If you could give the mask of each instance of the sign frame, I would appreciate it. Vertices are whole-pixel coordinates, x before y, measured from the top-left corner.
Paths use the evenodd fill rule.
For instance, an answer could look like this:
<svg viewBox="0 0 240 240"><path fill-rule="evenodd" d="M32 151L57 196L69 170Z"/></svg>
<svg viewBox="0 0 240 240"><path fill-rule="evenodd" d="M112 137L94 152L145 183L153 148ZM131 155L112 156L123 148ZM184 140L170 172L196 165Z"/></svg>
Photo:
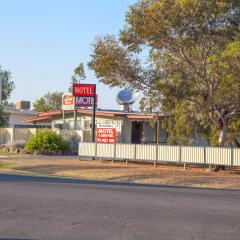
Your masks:
<svg viewBox="0 0 240 240"><path fill-rule="evenodd" d="M62 99L62 111L69 111L74 110L75 106L75 100L74 96L73 96L70 94L63 94ZM72 103L68 104L64 104L65 97L66 98L72 98L67 101L72 101Z"/></svg>

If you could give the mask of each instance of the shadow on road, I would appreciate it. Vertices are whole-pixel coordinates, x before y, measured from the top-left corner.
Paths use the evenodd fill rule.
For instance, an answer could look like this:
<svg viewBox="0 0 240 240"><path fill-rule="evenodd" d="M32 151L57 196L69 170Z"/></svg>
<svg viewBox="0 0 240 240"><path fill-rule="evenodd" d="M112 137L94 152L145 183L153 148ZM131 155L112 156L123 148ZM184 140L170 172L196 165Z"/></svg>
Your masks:
<svg viewBox="0 0 240 240"><path fill-rule="evenodd" d="M35 239L31 239L19 238L0 238L0 240L33 240Z"/></svg>
<svg viewBox="0 0 240 240"><path fill-rule="evenodd" d="M84 184L102 185L117 186L137 186L156 187L161 187L157 185L139 184L132 183L116 182L101 181L93 180L83 180L79 179L61 178L56 177L40 176L21 175L7 174L2 174L1 172L0 177L0 182L6 181L9 182L33 182L52 183L57 183Z"/></svg>
<svg viewBox="0 0 240 240"><path fill-rule="evenodd" d="M221 191L223 190L234 191L238 191L240 190L230 189L220 189L202 188L183 186L162 185L146 184L133 183L117 182L90 180L73 179L67 178L50 177L46 176L34 176L22 175L6 174L2 174L1 172L0 177L0 182L26 182L33 183L31 182L52 183L61 183L68 184L95 185L108 186L137 187L158 188L171 188L188 189L209 190L213 191L217 190Z"/></svg>

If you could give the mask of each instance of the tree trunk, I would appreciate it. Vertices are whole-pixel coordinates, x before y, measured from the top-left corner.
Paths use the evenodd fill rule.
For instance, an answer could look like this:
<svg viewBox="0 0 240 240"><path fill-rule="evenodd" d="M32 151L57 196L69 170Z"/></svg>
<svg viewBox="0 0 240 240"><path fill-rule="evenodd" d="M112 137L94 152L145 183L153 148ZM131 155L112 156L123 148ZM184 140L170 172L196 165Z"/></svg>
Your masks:
<svg viewBox="0 0 240 240"><path fill-rule="evenodd" d="M222 126L221 130L220 128L219 131L218 146L220 147L224 147L226 143L227 137L227 124L225 123L223 123Z"/></svg>
<svg viewBox="0 0 240 240"><path fill-rule="evenodd" d="M221 147L225 147L226 142L227 138L227 123L225 122L222 123L222 127L223 128L219 129L219 131L218 146ZM225 166L220 165L216 165L214 171L225 170Z"/></svg>
<svg viewBox="0 0 240 240"><path fill-rule="evenodd" d="M240 144L238 140L236 139L235 138L232 142L233 147L235 147L240 148Z"/></svg>

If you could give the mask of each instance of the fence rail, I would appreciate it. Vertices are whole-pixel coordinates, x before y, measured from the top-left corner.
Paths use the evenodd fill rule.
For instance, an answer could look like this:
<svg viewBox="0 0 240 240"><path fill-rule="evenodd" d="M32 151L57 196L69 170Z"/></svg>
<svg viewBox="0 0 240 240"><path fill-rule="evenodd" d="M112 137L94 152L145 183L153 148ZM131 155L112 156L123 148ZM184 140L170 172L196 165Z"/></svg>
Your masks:
<svg viewBox="0 0 240 240"><path fill-rule="evenodd" d="M96 158L117 159L135 160L146 161L151 161L155 163L165 162L169 162L189 164L198 164L217 165L236 166L240 166L240 149L231 148L209 147L181 146L157 145L135 144L111 144L83 143L79 143L79 158L84 157Z"/></svg>

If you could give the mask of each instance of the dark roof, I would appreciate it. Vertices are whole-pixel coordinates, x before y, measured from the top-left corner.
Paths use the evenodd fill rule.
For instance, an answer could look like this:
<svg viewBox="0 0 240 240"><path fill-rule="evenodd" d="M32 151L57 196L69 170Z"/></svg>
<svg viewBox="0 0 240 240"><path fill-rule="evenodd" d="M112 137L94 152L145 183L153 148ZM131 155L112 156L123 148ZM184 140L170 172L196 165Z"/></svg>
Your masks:
<svg viewBox="0 0 240 240"><path fill-rule="evenodd" d="M154 113L150 113L150 114L139 112L126 112L118 110L108 110L98 109L96 112L96 116L115 117L125 117L129 119L143 119L141 120L148 119L152 119L157 115ZM60 116L64 113L63 112L62 110L53 110L55 111L51 111L38 113L36 117L30 118L23 121L23 122L27 123L31 123L51 121L52 117L56 116ZM92 114L92 110L90 109L78 109L77 112L80 113L90 115ZM68 110L70 111L65 111L65 114L73 113L73 110Z"/></svg>
<svg viewBox="0 0 240 240"><path fill-rule="evenodd" d="M13 108L8 107L4 107L5 112L9 113L9 114L13 113L18 114L24 114L33 115L37 115L37 112L32 110L28 110L22 109L21 110Z"/></svg>

